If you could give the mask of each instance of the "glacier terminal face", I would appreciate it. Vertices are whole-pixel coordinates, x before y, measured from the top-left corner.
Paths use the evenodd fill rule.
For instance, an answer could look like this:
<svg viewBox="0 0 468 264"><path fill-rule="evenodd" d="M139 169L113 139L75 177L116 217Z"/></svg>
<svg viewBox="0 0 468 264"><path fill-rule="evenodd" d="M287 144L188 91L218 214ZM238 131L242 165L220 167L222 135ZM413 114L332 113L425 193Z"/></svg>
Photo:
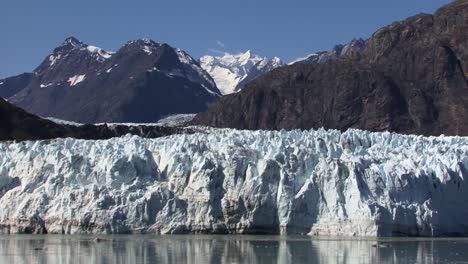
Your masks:
<svg viewBox="0 0 468 264"><path fill-rule="evenodd" d="M288 131L242 131L227 129L206 129L205 132L189 135L177 135L155 139L147 139L131 136L99 141L67 139L0 144L0 230L4 233L62 233L67 234L90 233L260 233L359 236L398 236L403 235L436 236L468 234L468 185L465 179L468 175L468 137L428 137L350 130L344 133L332 130Z"/></svg>

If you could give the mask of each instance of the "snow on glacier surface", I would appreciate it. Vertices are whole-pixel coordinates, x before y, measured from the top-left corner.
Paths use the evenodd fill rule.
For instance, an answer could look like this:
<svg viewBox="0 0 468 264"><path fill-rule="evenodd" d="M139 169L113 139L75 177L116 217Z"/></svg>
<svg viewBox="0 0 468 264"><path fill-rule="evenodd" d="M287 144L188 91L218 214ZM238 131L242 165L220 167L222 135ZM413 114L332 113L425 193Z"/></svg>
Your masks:
<svg viewBox="0 0 468 264"><path fill-rule="evenodd" d="M145 139L134 136L95 141L68 139L0 144L0 229L4 232L95 233L144 232L165 233L210 232L246 233L255 232L322 235L371 236L422 235L428 236L468 234L468 187L465 178L468 174L468 137L424 137L350 130L346 132L318 130L302 131L242 131L226 129L206 129L204 133L176 135L155 139Z"/></svg>

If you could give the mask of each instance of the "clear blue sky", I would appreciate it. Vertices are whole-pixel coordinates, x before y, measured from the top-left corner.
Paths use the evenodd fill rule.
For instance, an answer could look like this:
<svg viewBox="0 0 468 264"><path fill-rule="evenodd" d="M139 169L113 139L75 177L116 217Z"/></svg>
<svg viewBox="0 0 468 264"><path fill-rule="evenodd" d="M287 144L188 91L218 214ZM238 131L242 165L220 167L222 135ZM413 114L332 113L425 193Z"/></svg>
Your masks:
<svg viewBox="0 0 468 264"><path fill-rule="evenodd" d="M354 37L367 38L380 27L421 12L432 13L450 0L393 0L389 1L373 0L282 0L238 0L234 1L212 0L169 0L165 1L151 0L76 0L0 0L0 78L32 70L57 46L68 36L74 36L87 43L96 45L108 50L115 50L131 39L146 37L184 49L196 58L206 54L213 54L213 50L237 52L249 49L258 54L268 56L278 56L287 62L315 51L326 50L338 43L348 42Z"/></svg>

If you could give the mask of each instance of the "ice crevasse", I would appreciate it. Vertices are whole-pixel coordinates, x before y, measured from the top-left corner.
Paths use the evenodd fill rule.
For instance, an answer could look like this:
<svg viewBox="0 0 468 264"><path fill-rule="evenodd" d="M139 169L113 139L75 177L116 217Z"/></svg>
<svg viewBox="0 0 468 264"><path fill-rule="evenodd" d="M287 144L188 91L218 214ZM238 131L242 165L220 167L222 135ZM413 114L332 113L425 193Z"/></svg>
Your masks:
<svg viewBox="0 0 468 264"><path fill-rule="evenodd" d="M134 136L94 141L90 140L58 139L47 141L5 142L0 145L0 231L4 233L61 233L70 234L93 233L258 233L355 236L384 236L417 235L423 236L468 235L468 227L468 142L468 137L429 137L351 130L341 132L333 130L287 131L246 131L207 128L204 132L188 135L176 135L155 139L146 139Z"/></svg>

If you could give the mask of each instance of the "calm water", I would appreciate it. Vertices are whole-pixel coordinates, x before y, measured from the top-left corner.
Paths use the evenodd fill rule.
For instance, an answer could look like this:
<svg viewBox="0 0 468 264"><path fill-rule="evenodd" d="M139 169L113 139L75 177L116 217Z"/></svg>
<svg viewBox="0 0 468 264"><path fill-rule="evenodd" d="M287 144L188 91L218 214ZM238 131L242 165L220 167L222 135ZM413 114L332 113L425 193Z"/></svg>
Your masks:
<svg viewBox="0 0 468 264"><path fill-rule="evenodd" d="M174 236L134 235L104 236L99 236L104 241L95 241L96 236L26 235L13 235L11 236L0 236L0 263L14 264L27 263L83 263L87 264L98 263L191 263L195 264L210 263L468 263L468 239L388 239L380 240L380 247L374 247L376 240L366 239L319 238L285 236L232 236L218 235L214 236L204 235Z"/></svg>

